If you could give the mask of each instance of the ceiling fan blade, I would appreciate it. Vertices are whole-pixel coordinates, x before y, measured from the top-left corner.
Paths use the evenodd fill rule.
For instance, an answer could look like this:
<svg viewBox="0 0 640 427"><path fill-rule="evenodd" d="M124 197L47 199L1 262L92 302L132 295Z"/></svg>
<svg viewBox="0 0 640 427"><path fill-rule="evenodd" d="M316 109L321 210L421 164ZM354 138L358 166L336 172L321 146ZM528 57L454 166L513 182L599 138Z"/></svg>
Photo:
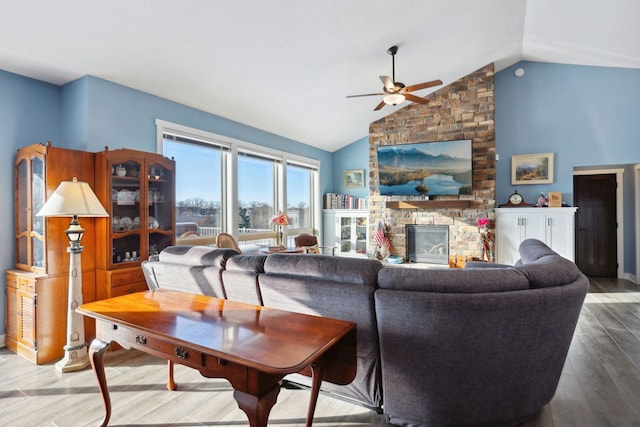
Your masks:
<svg viewBox="0 0 640 427"><path fill-rule="evenodd" d="M386 105L384 101L384 100L378 104L374 109L374 111L377 111L384 107Z"/></svg>
<svg viewBox="0 0 640 427"><path fill-rule="evenodd" d="M370 94L351 95L345 97L347 98L363 97L370 96L375 96L386 95L386 93L372 93Z"/></svg>
<svg viewBox="0 0 640 427"><path fill-rule="evenodd" d="M404 92L410 92L424 89L444 84L441 80L433 80L433 81L421 83L419 84L408 86L404 88Z"/></svg>
<svg viewBox="0 0 640 427"><path fill-rule="evenodd" d="M413 95L409 93L405 93L403 94L407 100L417 103L423 104L423 105L428 103L429 101L423 98Z"/></svg>
<svg viewBox="0 0 640 427"><path fill-rule="evenodd" d="M384 86L387 91L391 92L395 91L395 84L391 78L387 76L379 76L380 80L382 81Z"/></svg>

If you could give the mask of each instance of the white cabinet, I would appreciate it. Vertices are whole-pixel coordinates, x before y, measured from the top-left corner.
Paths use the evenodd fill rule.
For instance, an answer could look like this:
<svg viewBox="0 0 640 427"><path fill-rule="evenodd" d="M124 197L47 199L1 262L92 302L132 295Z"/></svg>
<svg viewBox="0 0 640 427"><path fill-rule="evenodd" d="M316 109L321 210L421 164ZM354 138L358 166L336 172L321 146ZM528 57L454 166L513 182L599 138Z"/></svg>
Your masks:
<svg viewBox="0 0 640 427"><path fill-rule="evenodd" d="M352 256L361 256L366 257L368 248L368 216L369 214L367 210L332 210L324 210L323 221L324 236L323 246L336 246L335 255Z"/></svg>
<svg viewBox="0 0 640 427"><path fill-rule="evenodd" d="M496 244L497 262L512 265L520 258L518 247L522 241L529 238L534 238L542 241L560 255L572 261L575 259L575 215L577 208L500 208L496 209Z"/></svg>

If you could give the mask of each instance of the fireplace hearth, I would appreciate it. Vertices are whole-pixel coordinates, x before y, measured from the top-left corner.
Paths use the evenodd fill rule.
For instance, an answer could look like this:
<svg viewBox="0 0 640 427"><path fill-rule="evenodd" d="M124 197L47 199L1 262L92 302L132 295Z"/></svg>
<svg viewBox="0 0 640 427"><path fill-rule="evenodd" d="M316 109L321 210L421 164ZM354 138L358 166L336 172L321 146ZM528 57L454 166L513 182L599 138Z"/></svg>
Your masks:
<svg viewBox="0 0 640 427"><path fill-rule="evenodd" d="M406 242L407 258L410 262L440 264L449 264L449 227L445 225L406 225Z"/></svg>

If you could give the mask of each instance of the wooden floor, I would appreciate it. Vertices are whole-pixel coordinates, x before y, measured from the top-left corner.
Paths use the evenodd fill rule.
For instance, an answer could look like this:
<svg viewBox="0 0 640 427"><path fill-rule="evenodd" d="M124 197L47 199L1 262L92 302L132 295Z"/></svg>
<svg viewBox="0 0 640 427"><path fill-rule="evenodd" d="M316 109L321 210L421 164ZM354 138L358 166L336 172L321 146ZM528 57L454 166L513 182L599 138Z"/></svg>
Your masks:
<svg viewBox="0 0 640 427"><path fill-rule="evenodd" d="M592 278L590 292L587 297L556 395L535 419L525 423L525 427L576 426L586 427L616 426L640 426L640 286L624 280ZM113 409L110 426L176 426L181 427L204 426L247 426L246 417L237 407L227 381L203 379L196 371L180 366L175 367L179 390L171 393L165 389L166 363L140 352L119 350L105 356ZM71 427L97 425L103 414L103 404L91 369L73 373L59 374L52 365L35 366L3 347L0 351L0 426L58 426ZM314 426L385 426L384 416L341 400L320 395ZM270 416L269 426L303 426L309 394L308 390L283 389Z"/></svg>

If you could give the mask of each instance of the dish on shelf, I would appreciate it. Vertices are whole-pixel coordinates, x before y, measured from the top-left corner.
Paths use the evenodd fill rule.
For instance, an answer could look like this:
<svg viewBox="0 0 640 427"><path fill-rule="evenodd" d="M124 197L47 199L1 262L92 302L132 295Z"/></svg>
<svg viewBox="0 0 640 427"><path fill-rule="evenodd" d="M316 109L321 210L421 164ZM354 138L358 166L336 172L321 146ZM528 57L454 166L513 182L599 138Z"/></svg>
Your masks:
<svg viewBox="0 0 640 427"><path fill-rule="evenodd" d="M119 231L120 227L120 217L118 216L113 216L112 219L112 229L115 233L115 231Z"/></svg>
<svg viewBox="0 0 640 427"><path fill-rule="evenodd" d="M149 216L148 228L157 228L159 227L159 223L153 216Z"/></svg>
<svg viewBox="0 0 640 427"><path fill-rule="evenodd" d="M386 262L392 264L402 264L403 262L403 258L399 256L391 255L387 257Z"/></svg>
<svg viewBox="0 0 640 427"><path fill-rule="evenodd" d="M140 227L140 217L135 217L133 220L133 229L139 229Z"/></svg>
<svg viewBox="0 0 640 427"><path fill-rule="evenodd" d="M134 222L133 221L130 217L124 217L120 218L120 230L125 231L131 230L133 226Z"/></svg>
<svg viewBox="0 0 640 427"><path fill-rule="evenodd" d="M135 202L135 193L127 189L123 189L118 192L117 204L120 205L133 205Z"/></svg>

